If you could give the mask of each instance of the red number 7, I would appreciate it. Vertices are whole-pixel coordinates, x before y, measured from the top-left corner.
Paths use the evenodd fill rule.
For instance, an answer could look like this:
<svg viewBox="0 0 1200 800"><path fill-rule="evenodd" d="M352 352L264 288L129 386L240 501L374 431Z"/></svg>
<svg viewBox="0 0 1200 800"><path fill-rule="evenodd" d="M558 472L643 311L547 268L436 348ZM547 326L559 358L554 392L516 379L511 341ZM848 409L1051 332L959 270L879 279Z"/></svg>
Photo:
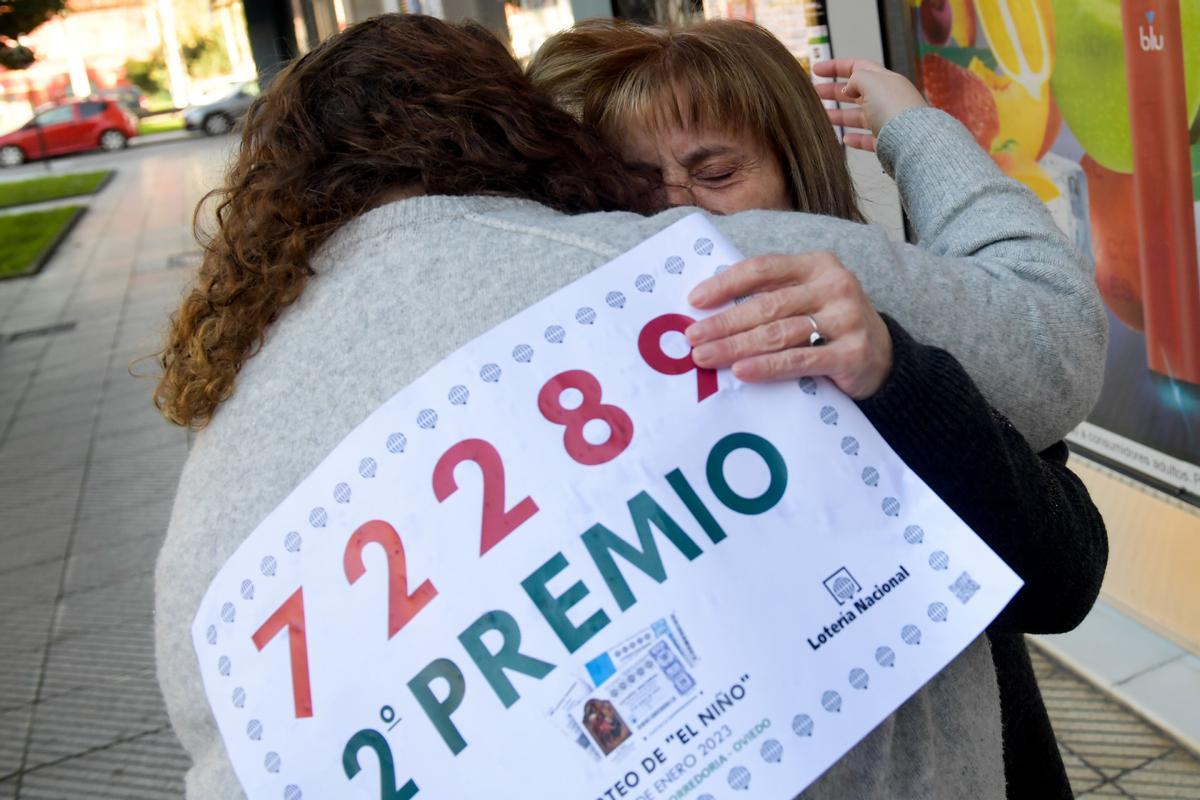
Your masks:
<svg viewBox="0 0 1200 800"><path fill-rule="evenodd" d="M251 637L259 652L284 628L288 629L289 648L295 711L296 718L313 717L313 706L311 692L302 587L300 587L274 612Z"/></svg>

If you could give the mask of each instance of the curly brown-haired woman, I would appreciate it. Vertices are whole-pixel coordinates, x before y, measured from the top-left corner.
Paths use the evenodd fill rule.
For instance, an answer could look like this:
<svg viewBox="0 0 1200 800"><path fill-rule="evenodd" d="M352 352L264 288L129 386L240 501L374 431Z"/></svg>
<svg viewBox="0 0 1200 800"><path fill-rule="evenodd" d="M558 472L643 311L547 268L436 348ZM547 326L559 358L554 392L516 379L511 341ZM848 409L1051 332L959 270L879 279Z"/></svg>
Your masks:
<svg viewBox="0 0 1200 800"><path fill-rule="evenodd" d="M396 15L371 19L331 38L282 72L247 115L237 158L215 199L217 221L194 286L171 321L155 401L170 421L200 430L185 466L155 580L158 673L173 725L194 763L186 778L189 798L243 797L205 697L188 631L205 589L242 540L370 412L461 345L684 216L686 209L639 217L660 193L647 177L624 166L604 144L534 91L503 45L481 27ZM884 326L876 305L924 340L952 349L989 398L1041 449L1072 429L1091 399L1091 373L1100 369L1104 343L1091 335L1103 317L1085 265L1033 198L999 173L958 124L929 108L902 113L879 133L879 153L901 181L937 199L918 222L942 233L933 252L889 241L883 231L850 221L794 212L752 212L717 218L714 223L747 253L812 251L812 295L841 309L825 352L846 361L850 393L859 398L908 396L920 350L893 321ZM896 780L926 785L935 758L946 791L972 789L999 775L995 674L981 638L813 788L813 797L873 796ZM988 428L994 441L1009 443L1007 468L1044 481L1025 503L1005 492L1021 483L993 476L990 496L1031 517L1008 520L1005 530L1046 529L1071 506L1071 481L1043 468L1014 431ZM970 383L956 363L939 363L937 385ZM968 337L952 308L977 297ZM968 418L991 419L970 387ZM770 258L751 261L742 272L770 271ZM963 747L936 747L947 735L969 738ZM922 748L912 749L897 732L914 734Z"/></svg>

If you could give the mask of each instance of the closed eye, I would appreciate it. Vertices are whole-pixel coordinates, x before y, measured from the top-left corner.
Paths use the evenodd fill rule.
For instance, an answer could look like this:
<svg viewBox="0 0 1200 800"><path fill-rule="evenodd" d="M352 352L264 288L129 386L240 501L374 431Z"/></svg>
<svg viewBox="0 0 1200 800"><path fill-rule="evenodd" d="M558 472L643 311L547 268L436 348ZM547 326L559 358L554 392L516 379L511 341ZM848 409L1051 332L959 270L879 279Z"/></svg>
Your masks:
<svg viewBox="0 0 1200 800"><path fill-rule="evenodd" d="M719 184L727 181L735 176L736 170L720 170L702 173L694 176L694 180L709 184Z"/></svg>

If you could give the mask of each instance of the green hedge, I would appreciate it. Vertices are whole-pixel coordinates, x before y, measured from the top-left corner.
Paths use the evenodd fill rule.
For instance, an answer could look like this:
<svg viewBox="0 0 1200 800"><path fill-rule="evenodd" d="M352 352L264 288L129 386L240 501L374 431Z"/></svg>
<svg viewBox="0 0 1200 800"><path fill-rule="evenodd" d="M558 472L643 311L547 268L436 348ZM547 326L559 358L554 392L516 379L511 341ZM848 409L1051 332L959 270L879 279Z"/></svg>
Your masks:
<svg viewBox="0 0 1200 800"><path fill-rule="evenodd" d="M47 210L0 216L0 277L9 277L23 274L31 270L44 250L73 218L79 206L66 206Z"/></svg>
<svg viewBox="0 0 1200 800"><path fill-rule="evenodd" d="M111 173L111 169L93 172L48 176L25 180L0 183L0 208L5 208L94 193Z"/></svg>

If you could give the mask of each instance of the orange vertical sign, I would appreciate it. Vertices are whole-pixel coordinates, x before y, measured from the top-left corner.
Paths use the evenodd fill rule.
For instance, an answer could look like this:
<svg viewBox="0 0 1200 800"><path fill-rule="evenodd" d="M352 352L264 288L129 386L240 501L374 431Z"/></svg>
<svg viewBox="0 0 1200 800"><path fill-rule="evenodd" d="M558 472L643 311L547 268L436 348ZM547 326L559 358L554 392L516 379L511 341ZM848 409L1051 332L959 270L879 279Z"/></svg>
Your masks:
<svg viewBox="0 0 1200 800"><path fill-rule="evenodd" d="M1178 3L1147 0L1121 0L1125 48L1134 169L1134 188L1140 238L1140 255L1148 364L1152 371L1194 384L1200 384L1200 284L1190 164L1180 11Z"/></svg>

